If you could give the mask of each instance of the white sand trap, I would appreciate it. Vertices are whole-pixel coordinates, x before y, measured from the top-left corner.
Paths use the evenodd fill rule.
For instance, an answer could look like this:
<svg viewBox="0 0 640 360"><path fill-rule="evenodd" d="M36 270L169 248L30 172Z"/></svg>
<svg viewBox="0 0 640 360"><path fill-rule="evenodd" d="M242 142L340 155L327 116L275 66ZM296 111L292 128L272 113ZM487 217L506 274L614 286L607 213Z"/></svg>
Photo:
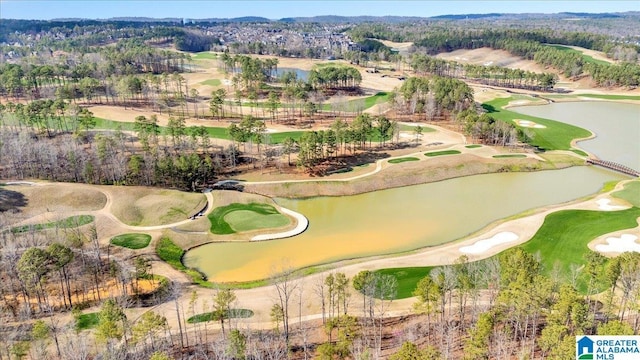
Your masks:
<svg viewBox="0 0 640 360"><path fill-rule="evenodd" d="M223 85L228 86L230 86L232 84L231 80L227 79L223 79L222 81Z"/></svg>
<svg viewBox="0 0 640 360"><path fill-rule="evenodd" d="M537 128L546 128L546 126L539 124L536 123L528 120L514 119L513 121L518 125L522 127Z"/></svg>
<svg viewBox="0 0 640 360"><path fill-rule="evenodd" d="M609 244L602 244L596 245L595 249L600 252L610 252L614 253L633 252L640 252L640 245L634 241L638 239L637 235L627 234L623 234L619 237L607 237L605 241Z"/></svg>
<svg viewBox="0 0 640 360"><path fill-rule="evenodd" d="M613 205L608 204L612 201L609 199L603 199L596 200L596 204L598 204L600 210L609 211L626 209L625 208L624 206Z"/></svg>
<svg viewBox="0 0 640 360"><path fill-rule="evenodd" d="M256 241L271 240L291 237L299 234L303 232L307 229L309 224L308 220L305 216L301 214L285 208L280 208L280 211L285 214L289 215L295 218L297 222L297 226L291 230L279 233L257 235L252 238L251 241Z"/></svg>
<svg viewBox="0 0 640 360"><path fill-rule="evenodd" d="M404 132L400 132L399 135L400 138L415 138L415 134Z"/></svg>
<svg viewBox="0 0 640 360"><path fill-rule="evenodd" d="M480 240L474 243L473 245L461 247L459 250L460 252L472 254L481 254L495 246L506 243L514 241L518 239L518 235L512 232L501 232L488 239Z"/></svg>

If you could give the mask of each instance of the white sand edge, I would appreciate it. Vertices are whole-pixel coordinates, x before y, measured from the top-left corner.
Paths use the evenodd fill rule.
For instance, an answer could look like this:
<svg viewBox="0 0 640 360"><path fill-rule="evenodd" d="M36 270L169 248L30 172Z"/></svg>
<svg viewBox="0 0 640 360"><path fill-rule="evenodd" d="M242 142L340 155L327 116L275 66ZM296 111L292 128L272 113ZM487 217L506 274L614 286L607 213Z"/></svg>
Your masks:
<svg viewBox="0 0 640 360"><path fill-rule="evenodd" d="M285 208L281 207L280 211L285 214L293 217L297 220L297 225L294 229L287 231L279 233L257 235L251 238L251 241L259 241L279 239L291 237L299 234L303 232L307 229L309 222L305 216L301 214Z"/></svg>
<svg viewBox="0 0 640 360"><path fill-rule="evenodd" d="M480 240L468 246L464 246L458 249L461 252L471 254L481 254L485 252L495 246L517 240L519 237L518 235L512 232L500 232L491 237L491 238Z"/></svg>
<svg viewBox="0 0 640 360"><path fill-rule="evenodd" d="M594 247L598 252L609 253L637 252L640 252L640 244L635 242L638 238L638 236L630 234L621 234L620 237L608 237L604 240L608 243L606 244L599 244Z"/></svg>
<svg viewBox="0 0 640 360"><path fill-rule="evenodd" d="M612 201L609 199L603 198L596 201L596 204L598 204L600 210L606 211L621 210L626 208L623 206L614 205L610 205L608 204Z"/></svg>

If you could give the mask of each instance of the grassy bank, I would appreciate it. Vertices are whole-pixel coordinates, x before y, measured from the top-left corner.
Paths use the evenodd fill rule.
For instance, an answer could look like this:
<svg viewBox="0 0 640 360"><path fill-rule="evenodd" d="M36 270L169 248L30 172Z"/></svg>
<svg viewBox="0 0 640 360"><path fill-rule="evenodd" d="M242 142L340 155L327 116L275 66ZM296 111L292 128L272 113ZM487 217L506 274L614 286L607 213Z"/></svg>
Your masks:
<svg viewBox="0 0 640 360"><path fill-rule="evenodd" d="M487 110L493 118L515 125L514 119L527 120L546 126L543 128L521 128L533 135L529 142L530 144L544 150L572 150L571 142L576 139L586 138L592 135L590 132L584 129L571 125L552 120L521 114L503 108L515 99L511 97L509 98L498 98L482 104L483 108Z"/></svg>

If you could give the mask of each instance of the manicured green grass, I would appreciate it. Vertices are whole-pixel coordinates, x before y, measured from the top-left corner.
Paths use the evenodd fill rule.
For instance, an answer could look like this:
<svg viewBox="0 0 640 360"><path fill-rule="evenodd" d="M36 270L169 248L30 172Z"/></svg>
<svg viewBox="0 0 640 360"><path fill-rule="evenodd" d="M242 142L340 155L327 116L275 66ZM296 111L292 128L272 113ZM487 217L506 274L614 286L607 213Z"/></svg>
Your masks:
<svg viewBox="0 0 640 360"><path fill-rule="evenodd" d="M581 94L578 96L582 97L595 98L599 99L612 100L640 100L640 96L626 95L612 95L592 94Z"/></svg>
<svg viewBox="0 0 640 360"><path fill-rule="evenodd" d="M349 109L353 109L353 111L360 110L364 110L369 108L377 104L387 102L389 99L389 93L385 92L379 92L374 95L361 99L357 99L349 100L343 108ZM333 109L333 104L323 104L320 110L329 111Z"/></svg>
<svg viewBox="0 0 640 360"><path fill-rule="evenodd" d="M290 223L289 218L279 213L272 205L260 203L251 203L247 204L236 203L225 206L216 208L208 216L211 223L211 232L215 234L231 234L240 231L246 231L264 228L280 227ZM231 215L239 210L241 213L237 215Z"/></svg>
<svg viewBox="0 0 640 360"><path fill-rule="evenodd" d="M135 250L144 248L148 246L151 240L151 236L147 234L137 233L129 233L123 234L111 238L110 242L115 245Z"/></svg>
<svg viewBox="0 0 640 360"><path fill-rule="evenodd" d="M572 150L571 141L575 139L586 138L592 134L589 131L575 126L551 120L526 115L503 109L514 98L499 98L482 104L483 107L495 118L515 125L513 119L520 119L532 121L544 126L547 128L523 128L532 134L532 139L528 140L530 144L544 150Z"/></svg>
<svg viewBox="0 0 640 360"><path fill-rule="evenodd" d="M156 252L160 259L166 262L170 265L179 270L185 270L186 268L183 264L181 260L183 255L185 251L181 248L174 244L169 238L163 237L158 242L156 246Z"/></svg>
<svg viewBox="0 0 640 360"><path fill-rule="evenodd" d="M94 312L92 313L88 313L79 315L76 320L75 327L76 331L80 331L95 328L99 323L99 312Z"/></svg>
<svg viewBox="0 0 640 360"><path fill-rule="evenodd" d="M20 233L27 232L32 230L37 231L54 228L73 228L85 225L91 223L95 219L93 215L79 215L66 218L58 221L45 223L41 224L25 225L11 228L11 232L16 233Z"/></svg>
<svg viewBox="0 0 640 360"><path fill-rule="evenodd" d="M502 155L497 155L491 156L494 158L526 158L526 155L522 154L500 154Z"/></svg>
<svg viewBox="0 0 640 360"><path fill-rule="evenodd" d="M415 130L416 126L413 126L404 124L400 124L399 126L399 130L402 131L408 132L412 132ZM437 131L433 128L427 126L421 125L422 127L422 133L436 132Z"/></svg>
<svg viewBox="0 0 640 360"><path fill-rule="evenodd" d="M545 219L543 224L531 240L520 246L526 251L540 256L544 271L548 276L554 270L554 265L566 279L571 279L571 264L581 266L585 264L585 256L590 250L586 245L598 236L620 230L633 228L638 225L637 219L640 215L640 208L634 207L629 209L620 211L603 211L569 210L560 211L549 214ZM579 281L578 288L582 291L586 290L584 281Z"/></svg>
<svg viewBox="0 0 640 360"><path fill-rule="evenodd" d="M258 229L273 228L277 228L285 226L291 223L288 217L277 212L269 214L256 214L256 212L252 210L238 210L227 214L224 219L225 221L229 223L234 230L238 232L249 231Z"/></svg>
<svg viewBox="0 0 640 360"><path fill-rule="evenodd" d="M193 282L204 287L211 287L214 285L204 279L206 278L201 273L194 269L186 267L182 262L182 258L185 252L183 249L173 243L170 238L163 237L158 242L156 246L156 252L159 258L178 270L183 272L190 277L191 277Z"/></svg>
<svg viewBox="0 0 640 360"><path fill-rule="evenodd" d="M425 153L424 155L430 157L441 156L446 155L450 155L461 154L461 152L457 150L445 150L443 151L437 151Z"/></svg>
<svg viewBox="0 0 640 360"><path fill-rule="evenodd" d="M465 148L473 149L474 148L479 148L483 146L478 144L473 144L471 145L466 145Z"/></svg>
<svg viewBox="0 0 640 360"><path fill-rule="evenodd" d="M419 161L419 159L415 157L405 157L403 158L398 158L389 160L388 162L392 164L396 164L405 162L414 161Z"/></svg>
<svg viewBox="0 0 640 360"><path fill-rule="evenodd" d="M412 297L417 284L421 279L429 275L431 271L434 267L426 266L428 267L416 267L394 268L389 268L377 270L374 273L381 275L390 275L395 277L397 281L397 290L396 299L403 299Z"/></svg>
<svg viewBox="0 0 640 360"><path fill-rule="evenodd" d="M187 322L191 324L203 322L214 321L220 321L219 317L213 312L209 312L205 313L197 314L188 318ZM231 309L227 312L227 316L225 318L229 319L234 318L251 318L254 314L253 310L246 309Z"/></svg>
<svg viewBox="0 0 640 360"><path fill-rule="evenodd" d="M571 151L581 156L587 157L588 155L587 153L581 150L577 149L571 149Z"/></svg>
<svg viewBox="0 0 640 360"><path fill-rule="evenodd" d="M194 60L212 60L217 59L218 55L217 54L206 51L205 52L201 52L197 53L191 57Z"/></svg>
<svg viewBox="0 0 640 360"><path fill-rule="evenodd" d="M296 141L300 139L300 138L304 132L305 131L290 131L288 132L284 132L270 133L269 135L269 139L271 143L276 144L282 143L285 139L289 137Z"/></svg>
<svg viewBox="0 0 640 360"><path fill-rule="evenodd" d="M601 65L611 65L611 63L606 61L596 59L589 55L587 55L580 51L575 49L560 45L546 45L562 51L578 53L582 58L585 63L591 63Z"/></svg>
<svg viewBox="0 0 640 360"><path fill-rule="evenodd" d="M115 130L119 129L123 131L135 131L134 123L130 122L118 121L94 117L96 123L94 128L96 129Z"/></svg>
<svg viewBox="0 0 640 360"><path fill-rule="evenodd" d="M215 86L220 86L221 84L221 80L219 79L209 79L204 81L200 83L204 85Z"/></svg>
<svg viewBox="0 0 640 360"><path fill-rule="evenodd" d="M635 180L637 181L630 182L625 185L623 190L612 193L613 197L619 198L627 201L636 207L640 207L640 180Z"/></svg>

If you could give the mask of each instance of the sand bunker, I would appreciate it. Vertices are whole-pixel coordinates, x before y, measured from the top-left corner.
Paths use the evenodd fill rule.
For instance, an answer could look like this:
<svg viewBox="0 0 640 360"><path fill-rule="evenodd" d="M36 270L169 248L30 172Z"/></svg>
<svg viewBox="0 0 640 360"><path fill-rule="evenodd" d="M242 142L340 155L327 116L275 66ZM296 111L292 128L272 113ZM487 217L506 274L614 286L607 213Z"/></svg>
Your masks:
<svg viewBox="0 0 640 360"><path fill-rule="evenodd" d="M605 241L609 244L602 244L596 245L595 249L600 252L610 252L614 253L631 252L640 252L640 245L634 241L638 239L637 236L630 234L623 234L619 237L607 237Z"/></svg>
<svg viewBox="0 0 640 360"><path fill-rule="evenodd" d="M518 239L518 235L512 232L501 232L488 239L481 240L474 243L473 245L461 247L459 250L461 252L471 254L481 254L495 246L506 243L514 241Z"/></svg>
<svg viewBox="0 0 640 360"><path fill-rule="evenodd" d="M519 126L523 127L536 128L546 128L546 126L538 124L532 121L526 120L516 119L512 120Z"/></svg>
<svg viewBox="0 0 640 360"><path fill-rule="evenodd" d="M614 205L610 205L608 204L612 201L609 199L603 199L596 200L596 204L598 204L600 210L606 211L621 210L626 208L623 206Z"/></svg>
<svg viewBox="0 0 640 360"><path fill-rule="evenodd" d="M285 208L280 208L280 211L285 214L293 217L297 220L297 225L294 229L287 231L279 233L257 235L252 238L251 241L256 241L271 240L291 237L299 234L303 232L307 229L309 223L307 218L301 214Z"/></svg>

